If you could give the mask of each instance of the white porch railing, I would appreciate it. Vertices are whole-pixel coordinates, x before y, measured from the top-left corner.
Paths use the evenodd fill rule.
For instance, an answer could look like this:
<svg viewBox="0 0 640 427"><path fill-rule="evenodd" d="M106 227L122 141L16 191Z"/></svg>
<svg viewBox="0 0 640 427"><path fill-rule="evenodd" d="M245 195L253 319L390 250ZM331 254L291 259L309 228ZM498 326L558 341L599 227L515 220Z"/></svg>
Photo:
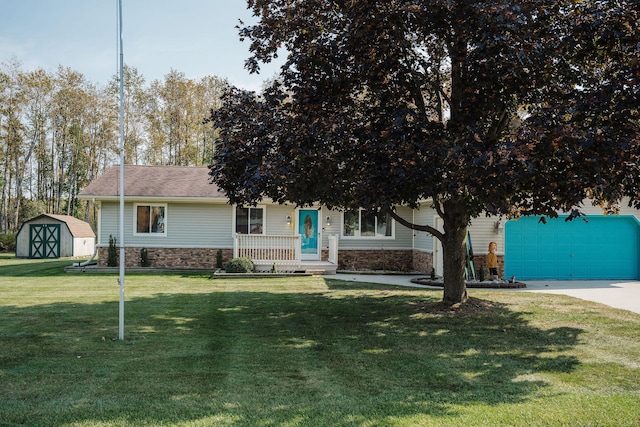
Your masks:
<svg viewBox="0 0 640 427"><path fill-rule="evenodd" d="M254 264L300 265L301 261L301 235L262 235L236 234L234 245L234 258L245 257L252 260Z"/></svg>

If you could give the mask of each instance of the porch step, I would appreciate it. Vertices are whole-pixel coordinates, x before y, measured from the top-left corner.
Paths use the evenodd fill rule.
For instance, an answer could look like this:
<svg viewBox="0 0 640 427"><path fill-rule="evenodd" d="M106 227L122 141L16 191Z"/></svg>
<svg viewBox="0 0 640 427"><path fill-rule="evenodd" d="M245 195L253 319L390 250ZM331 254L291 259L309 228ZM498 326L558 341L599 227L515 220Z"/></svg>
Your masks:
<svg viewBox="0 0 640 427"><path fill-rule="evenodd" d="M317 261L304 261L297 265L287 264L280 264L276 262L276 269L278 273L289 273L302 272L307 274L320 275L329 275L336 274L337 269L337 265L329 262ZM256 272L270 272L273 267L273 263L255 263L256 268Z"/></svg>
<svg viewBox="0 0 640 427"><path fill-rule="evenodd" d="M338 265L333 263L322 261L311 262L309 261L303 261L301 264L301 270L304 270L307 274L322 275L329 275L336 274L337 269Z"/></svg>

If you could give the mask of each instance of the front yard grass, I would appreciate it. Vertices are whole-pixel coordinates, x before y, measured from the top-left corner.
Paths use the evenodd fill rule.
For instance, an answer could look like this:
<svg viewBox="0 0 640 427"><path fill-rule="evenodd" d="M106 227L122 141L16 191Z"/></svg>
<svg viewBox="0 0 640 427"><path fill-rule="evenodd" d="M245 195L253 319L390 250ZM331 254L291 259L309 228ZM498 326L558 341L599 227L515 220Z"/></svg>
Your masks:
<svg viewBox="0 0 640 427"><path fill-rule="evenodd" d="M326 277L214 280L205 275L163 275L131 274L126 277L125 341L118 341L118 275L64 274L61 269L71 261L18 260L0 255L0 426L506 426L636 426L640 424L640 315L568 297L519 292L471 290L472 302L453 311L439 304L443 291L343 282Z"/></svg>

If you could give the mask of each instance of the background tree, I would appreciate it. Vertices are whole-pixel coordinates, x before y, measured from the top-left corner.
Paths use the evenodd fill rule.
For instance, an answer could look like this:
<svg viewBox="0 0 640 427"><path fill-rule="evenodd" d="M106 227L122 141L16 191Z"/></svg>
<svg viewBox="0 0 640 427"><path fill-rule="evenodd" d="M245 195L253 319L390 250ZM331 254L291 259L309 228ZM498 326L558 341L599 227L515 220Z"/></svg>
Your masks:
<svg viewBox="0 0 640 427"><path fill-rule="evenodd" d="M172 69L165 77L164 81L157 80L152 83L150 89L151 98L148 111L150 146L147 160L149 164L198 165L204 164L204 156L208 156L207 163L211 160L212 131L210 126L205 124L206 114L202 113L217 108L222 91L227 85L226 81L218 78L207 77L200 80L187 79L184 74Z"/></svg>
<svg viewBox="0 0 640 427"><path fill-rule="evenodd" d="M7 66L7 72L0 74L0 154L2 158L0 167L2 171L2 194L0 202L0 231L6 232L15 228L17 220L18 203L22 195L21 188L17 183L21 183L24 153L24 126L21 120L24 108L24 98L20 78L20 63L16 60L12 60Z"/></svg>
<svg viewBox="0 0 640 427"><path fill-rule="evenodd" d="M89 201L80 206L77 200L78 192L107 168L118 161L119 142L117 77L104 86L91 83L79 72L60 65L53 73L40 69L25 71L17 58L0 64L0 233L16 232L25 220L42 213L66 213L95 223L96 207ZM156 82L154 87L145 84L145 78L134 68L125 66L125 162L136 164L181 164L197 165L208 164L212 159L217 130L203 123L209 111L219 106L221 94L227 86L226 79L208 76L198 80L188 79L177 71L170 73L165 80ZM173 115L181 120L174 128L167 127L165 110L170 108ZM177 88L172 98L165 98L157 88ZM171 130L172 139L163 132ZM175 151L177 146L182 147L180 152Z"/></svg>
<svg viewBox="0 0 640 427"><path fill-rule="evenodd" d="M252 204L264 197L305 205L317 202L344 209L360 207L388 211L403 225L431 233L442 242L444 253L444 302L461 303L468 299L463 274L463 243L470 220L483 214L557 216L560 210L578 216L584 199L613 208L626 195L638 207L637 162L638 151L639 3L633 0L606 1L594 0L447 1L441 0L303 0L297 1L247 0L260 22L240 29L240 37L250 39L252 55L246 63L249 70L257 73L260 62L269 62L284 48L288 55L280 78L261 96L234 89L226 93L224 106L212 117L221 132L221 146L211 167L212 178L236 204ZM443 233L427 225L409 223L395 214L394 206L404 203L416 208L422 200L429 200L443 221Z"/></svg>
<svg viewBox="0 0 640 427"><path fill-rule="evenodd" d="M50 113L53 88L53 82L50 75L41 68L34 71L22 73L20 78L24 94L25 110L24 119L26 140L28 141L27 153L22 170L18 169L16 173L26 179L28 183L26 192L29 197L34 196L34 203L31 207L39 205L44 209L43 199L45 192L42 186L44 182L41 174L46 168L38 168L39 161L44 160L43 156L47 151L47 136L50 129ZM25 218L24 212L20 212L22 218L29 219L29 215ZM16 185L21 188L22 177ZM25 210L22 205L20 210ZM24 201L19 201L18 205Z"/></svg>
<svg viewBox="0 0 640 427"><path fill-rule="evenodd" d="M225 91L229 86L228 80L213 76L206 76L198 81L195 87L194 102L194 107L196 111L215 111L222 106L222 97ZM218 130L206 122L208 117L199 114L200 120L197 125L197 138L196 136L198 165L209 165L213 160L215 152L215 145L218 138Z"/></svg>
<svg viewBox="0 0 640 427"><path fill-rule="evenodd" d="M78 180L82 180L86 173L87 162L85 149L88 145L88 127L87 112L91 103L90 87L82 74L68 68L59 67L56 74L57 87L54 96L54 101L52 113L53 119L53 161L57 182L54 192L54 200L53 213L74 215L76 210L76 197L79 185Z"/></svg>
<svg viewBox="0 0 640 427"><path fill-rule="evenodd" d="M23 214L24 206L26 200L23 196L25 191L29 195L33 194L33 164L34 154L45 139L49 124L48 119L52 90L52 81L43 69L25 73L21 72L18 77L22 94L22 101L24 110L22 118L24 137L20 158L15 159L15 171L16 197L14 203L14 228L17 229L22 220L26 219Z"/></svg>
<svg viewBox="0 0 640 427"><path fill-rule="evenodd" d="M149 92L145 86L145 79L136 68L125 65L123 74L124 80L124 143L125 157L128 164L145 164L145 153L147 148L148 138L146 138L147 118L147 112L149 101ZM112 99L117 100L119 96L119 76L114 76L109 85L109 89Z"/></svg>

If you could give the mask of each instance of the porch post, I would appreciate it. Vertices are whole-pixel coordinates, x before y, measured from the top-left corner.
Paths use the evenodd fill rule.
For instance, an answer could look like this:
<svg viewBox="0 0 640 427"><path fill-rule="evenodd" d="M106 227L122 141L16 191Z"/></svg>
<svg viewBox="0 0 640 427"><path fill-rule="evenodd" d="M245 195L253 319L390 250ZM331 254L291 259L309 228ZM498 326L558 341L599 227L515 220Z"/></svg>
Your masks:
<svg viewBox="0 0 640 427"><path fill-rule="evenodd" d="M330 263L337 264L338 262L338 240L337 235L333 234L328 236L329 247L328 250L328 260Z"/></svg>
<svg viewBox="0 0 640 427"><path fill-rule="evenodd" d="M299 233L296 237L295 242L295 259L297 263L301 263L301 256L302 252L301 248L302 244L302 237Z"/></svg>

